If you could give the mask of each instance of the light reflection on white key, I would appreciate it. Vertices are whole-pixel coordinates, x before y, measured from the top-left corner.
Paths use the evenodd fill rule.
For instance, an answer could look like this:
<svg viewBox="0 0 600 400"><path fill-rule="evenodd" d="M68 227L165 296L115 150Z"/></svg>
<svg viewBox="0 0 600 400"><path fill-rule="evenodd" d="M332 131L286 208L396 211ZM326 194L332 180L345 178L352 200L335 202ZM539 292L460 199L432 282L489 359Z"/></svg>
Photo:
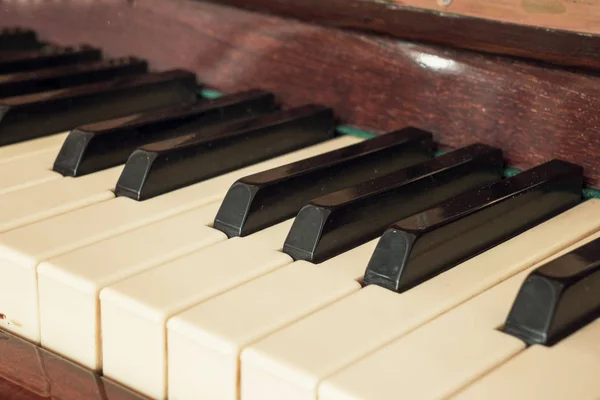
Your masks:
<svg viewBox="0 0 600 400"><path fill-rule="evenodd" d="M8 317L0 322L0 327L15 333L35 343L40 342L36 275L37 267L41 262L87 245L198 207L220 200L235 181L244 176L297 161L356 143L362 139L348 136L343 136L241 169L141 202L122 197L105 201L56 216L0 234L0 270L4 285L0 293L0 312Z"/></svg>
<svg viewBox="0 0 600 400"><path fill-rule="evenodd" d="M101 369L100 356L100 314L98 298L100 290L104 287L199 249L227 239L225 234L209 227L216 216L220 202L215 202L206 206L148 225L54 258L40 264L38 268L38 286L40 311L41 341L42 345L91 369Z"/></svg>
<svg viewBox="0 0 600 400"><path fill-rule="evenodd" d="M317 265L303 261L295 262L198 305L170 319L168 323L168 378L169 398L180 399L200 398L237 399L239 375L238 360L241 349L275 331L361 288L357 280L361 280L377 239Z"/></svg>
<svg viewBox="0 0 600 400"><path fill-rule="evenodd" d="M54 151L56 156L69 132L65 132L26 141L12 144L4 146L0 146L0 165L3 163L15 161L25 157L28 157L49 151Z"/></svg>
<svg viewBox="0 0 600 400"><path fill-rule="evenodd" d="M100 294L101 308L103 374L154 398L166 398L166 322L169 317L199 303L292 262L291 257L280 251L293 220L289 220L245 237L236 237L180 258L103 289Z"/></svg>
<svg viewBox="0 0 600 400"><path fill-rule="evenodd" d="M9 162L0 163L0 195L32 186L38 184L49 181L63 178L64 176L52 170L53 163L56 156L56 150L51 150L28 157L22 157L16 160Z"/></svg>
<svg viewBox="0 0 600 400"><path fill-rule="evenodd" d="M0 233L16 228L60 214L106 200L114 198L113 188L124 166L119 166L78 178L66 177L45 182L16 191L0 195Z"/></svg>
<svg viewBox="0 0 600 400"><path fill-rule="evenodd" d="M597 400L600 396L600 381L597 374L600 369L600 320L599 318L561 341L550 347L534 345L505 363L451 398L457 400L477 400L481 399L492 400L517 399L521 398L526 399L560 400L564 399Z"/></svg>
<svg viewBox="0 0 600 400"><path fill-rule="evenodd" d="M592 200L578 206L418 286L402 294L398 294L376 286L369 286L247 348L241 355L242 372L241 379L242 399L247 400L261 399L271 396L289 399L315 399L320 382L372 352L513 275L527 268L600 229L600 201Z"/></svg>

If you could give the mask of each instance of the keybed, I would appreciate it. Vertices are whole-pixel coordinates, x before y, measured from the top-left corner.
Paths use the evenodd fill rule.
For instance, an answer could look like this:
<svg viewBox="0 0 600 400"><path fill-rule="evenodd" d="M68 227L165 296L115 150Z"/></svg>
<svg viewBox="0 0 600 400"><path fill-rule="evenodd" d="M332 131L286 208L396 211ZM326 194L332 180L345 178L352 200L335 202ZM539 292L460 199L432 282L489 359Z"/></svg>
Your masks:
<svg viewBox="0 0 600 400"><path fill-rule="evenodd" d="M410 127L369 139L336 134L336 110L314 103L288 109L275 94L258 89L210 99L200 96L202 85L195 75L184 70L154 71L137 58L108 59L95 47L66 48L41 42L31 30L0 31L0 280L0 328L148 397L158 399L305 399L480 398L488 395L557 398L577 393L577 399L598 397L600 388L589 372L600 365L598 331L600 312L600 199L582 200L584 168L556 158L509 178L503 176L506 165L501 149L477 143L437 155L432 133ZM551 377L545 389L535 389L545 377ZM571 380L580 386L570 391Z"/></svg>

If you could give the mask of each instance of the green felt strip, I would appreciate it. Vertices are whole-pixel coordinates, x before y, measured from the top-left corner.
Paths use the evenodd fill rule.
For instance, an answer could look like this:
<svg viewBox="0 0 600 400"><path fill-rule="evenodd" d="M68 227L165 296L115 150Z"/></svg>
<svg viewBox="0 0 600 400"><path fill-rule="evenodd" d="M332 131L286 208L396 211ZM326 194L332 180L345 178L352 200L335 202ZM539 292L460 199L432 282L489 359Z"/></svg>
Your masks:
<svg viewBox="0 0 600 400"><path fill-rule="evenodd" d="M215 90L202 88L200 91L200 95L205 98L208 99L215 99L221 97L223 94L220 92Z"/></svg>

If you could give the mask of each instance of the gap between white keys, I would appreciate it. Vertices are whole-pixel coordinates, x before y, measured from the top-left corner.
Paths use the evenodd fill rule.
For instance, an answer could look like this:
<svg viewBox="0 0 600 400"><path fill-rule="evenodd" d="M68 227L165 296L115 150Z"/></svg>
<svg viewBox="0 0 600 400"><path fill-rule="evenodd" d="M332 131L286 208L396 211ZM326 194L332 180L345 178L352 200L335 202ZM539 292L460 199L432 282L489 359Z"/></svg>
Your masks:
<svg viewBox="0 0 600 400"><path fill-rule="evenodd" d="M24 157L11 162L0 163L0 195L19 190L45 182L62 178L64 176L51 170L54 159L56 155L54 151L49 151L29 157Z"/></svg>
<svg viewBox="0 0 600 400"><path fill-rule="evenodd" d="M553 346L534 345L519 354L451 398L455 400L484 399L488 400L503 399L534 399L557 400L567 399L590 400L597 400L600 396L600 381L597 374L600 369L600 319L597 319Z"/></svg>
<svg viewBox="0 0 600 400"><path fill-rule="evenodd" d="M228 173L142 202L138 202L128 198L120 197L62 214L0 234L0 274L3 278L4 287L0 294L0 311L8 317L0 322L1 327L34 342L40 342L36 267L43 261L93 243L221 199L232 184L241 177L320 154L359 142L361 139L348 136L343 136Z"/></svg>
<svg viewBox="0 0 600 400"><path fill-rule="evenodd" d="M245 237L236 237L195 252L110 286L101 291L102 360L103 374L153 398L162 399L166 397L166 322L169 317L188 308L230 289L292 262L292 258L280 251L293 220L291 219Z"/></svg>
<svg viewBox="0 0 600 400"><path fill-rule="evenodd" d="M270 396L291 399L314 399L321 381L397 338L409 332L485 290L542 260L600 229L600 201L594 200L580 205L404 293L398 294L377 286L369 286L247 348L241 355L241 376L242 396L243 400L266 399ZM556 234L557 230L564 233L559 239Z"/></svg>
<svg viewBox="0 0 600 400"><path fill-rule="evenodd" d="M225 234L210 227L217 213L220 203L215 202L104 240L48 260L38 266L38 281L41 339L41 345L69 358L88 368L96 370L101 369L100 348L100 313L98 297L102 288L189 253L227 239Z"/></svg>
<svg viewBox="0 0 600 400"><path fill-rule="evenodd" d="M48 151L54 151L56 156L60 149L69 132L65 132L26 141L3 146L0 146L0 164L15 161L25 157L33 156Z"/></svg>
<svg viewBox="0 0 600 400"><path fill-rule="evenodd" d="M99 202L114 198L113 188L123 168L123 165L77 178L69 177L47 181L15 191L6 193L0 195L0 232L4 232L54 216Z"/></svg>
<svg viewBox="0 0 600 400"><path fill-rule="evenodd" d="M297 261L224 293L173 317L168 322L168 398L185 399L199 398L230 399L238 399L239 355L243 348L273 332L361 288L357 281L361 280L378 238L317 265L303 261Z"/></svg>

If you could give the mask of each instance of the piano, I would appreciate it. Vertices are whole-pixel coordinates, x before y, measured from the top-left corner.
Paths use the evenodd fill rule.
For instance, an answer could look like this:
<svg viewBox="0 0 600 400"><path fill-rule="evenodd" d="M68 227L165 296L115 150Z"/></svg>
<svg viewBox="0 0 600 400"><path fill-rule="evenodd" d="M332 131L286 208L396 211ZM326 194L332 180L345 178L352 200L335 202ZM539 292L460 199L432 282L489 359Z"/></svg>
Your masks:
<svg viewBox="0 0 600 400"><path fill-rule="evenodd" d="M600 104L600 19L595 1L510 1L488 5L474 1L276 0L172 1L147 0L47 1L1 0L0 5L0 391L1 399L122 400L161 399L259 400L512 399L600 399L600 275L600 122L597 111Z"/></svg>

